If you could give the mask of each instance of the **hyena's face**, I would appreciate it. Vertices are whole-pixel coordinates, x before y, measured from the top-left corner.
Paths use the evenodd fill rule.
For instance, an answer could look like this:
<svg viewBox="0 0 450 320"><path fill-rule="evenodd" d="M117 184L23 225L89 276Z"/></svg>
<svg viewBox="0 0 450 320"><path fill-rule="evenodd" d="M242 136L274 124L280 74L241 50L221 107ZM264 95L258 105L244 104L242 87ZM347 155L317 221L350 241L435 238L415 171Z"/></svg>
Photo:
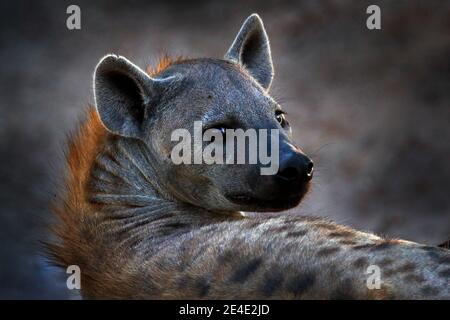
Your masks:
<svg viewBox="0 0 450 320"><path fill-rule="evenodd" d="M251 15L244 24L224 60L207 59L187 60L174 64L152 79L125 58L114 56L105 57L97 68L95 78L96 102L101 119L109 130L124 137L139 139L146 143L158 163L159 176L168 192L179 199L212 210L273 211L286 209L297 205L307 191L312 175L312 161L291 143L291 129L280 107L267 92L272 80L273 70L267 36L259 16Z"/></svg>

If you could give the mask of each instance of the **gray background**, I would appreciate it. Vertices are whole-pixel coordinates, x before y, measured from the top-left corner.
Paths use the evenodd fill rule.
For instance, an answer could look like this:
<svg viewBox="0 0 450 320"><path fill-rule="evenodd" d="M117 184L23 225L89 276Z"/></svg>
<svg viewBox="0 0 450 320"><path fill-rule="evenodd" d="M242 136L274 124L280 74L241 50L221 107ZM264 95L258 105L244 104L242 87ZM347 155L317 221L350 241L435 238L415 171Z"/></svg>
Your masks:
<svg viewBox="0 0 450 320"><path fill-rule="evenodd" d="M63 169L62 154L66 134L74 129L87 104L92 102L91 74L98 60L106 53L116 53L126 56L142 67L157 60L159 54L166 51L174 55L221 57L231 43L243 20L252 12L258 12L263 18L271 40L276 76L272 91L284 107L294 128L295 142L313 157L317 165L314 189L305 202L295 210L304 214L322 215L357 228L374 231L380 234L433 244L446 240L450 235L450 172L449 159L450 107L450 1L330 1L257 2L247 1L182 2L126 1L26 2L10 1L1 3L0 56L0 298L77 298L66 290L64 275L48 265L39 253L39 241L48 238L44 228L49 218L48 204L54 196ZM382 9L382 31L369 31L365 26L366 6L377 3ZM82 31L66 30L66 6L77 3L82 9Z"/></svg>

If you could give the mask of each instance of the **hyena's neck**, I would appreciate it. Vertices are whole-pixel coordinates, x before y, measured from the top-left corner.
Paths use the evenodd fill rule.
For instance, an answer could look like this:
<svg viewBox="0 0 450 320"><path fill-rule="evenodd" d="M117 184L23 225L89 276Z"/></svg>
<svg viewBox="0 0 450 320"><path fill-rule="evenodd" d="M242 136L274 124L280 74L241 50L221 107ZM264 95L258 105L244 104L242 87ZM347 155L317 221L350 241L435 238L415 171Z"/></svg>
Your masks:
<svg viewBox="0 0 450 320"><path fill-rule="evenodd" d="M158 172L153 165L157 164L148 147L139 141L130 139L112 138L105 145L102 152L98 155L93 165L91 173L91 178L88 186L89 194L89 200L102 205L111 206L140 207L153 205L159 202L173 202L173 198L162 190L164 190L158 177Z"/></svg>
<svg viewBox="0 0 450 320"><path fill-rule="evenodd" d="M139 215L143 212L157 216L174 214L187 216L198 215L206 217L218 214L187 203L173 196L174 190L168 192L164 180L157 168L161 165L151 151L150 147L140 141L132 139L111 138L96 158L91 171L91 178L88 185L88 200L95 204L99 204L105 211L114 212L135 212Z"/></svg>

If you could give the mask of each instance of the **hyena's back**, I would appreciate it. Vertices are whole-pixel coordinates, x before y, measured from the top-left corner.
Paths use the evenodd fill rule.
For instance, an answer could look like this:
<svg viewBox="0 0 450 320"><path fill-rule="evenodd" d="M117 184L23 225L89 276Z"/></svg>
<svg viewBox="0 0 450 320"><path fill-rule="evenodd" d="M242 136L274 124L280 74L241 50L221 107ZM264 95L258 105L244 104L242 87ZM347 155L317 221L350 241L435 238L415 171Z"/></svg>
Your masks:
<svg viewBox="0 0 450 320"><path fill-rule="evenodd" d="M73 262L85 261L82 267L84 296L92 298L169 298L260 299L373 299L450 298L450 254L446 250L398 240L386 240L373 235L362 233L321 219L292 216L257 218L236 217L234 221L225 221L221 218L207 220L203 215L177 216L176 209L171 217L157 218L153 217L131 218L121 217L120 221L93 221L92 225L97 231L92 230L90 252L84 252L84 256L73 256ZM368 266L376 266L380 268L381 285L378 289L370 286ZM132 236L123 232L131 229ZM97 230L106 230L104 235Z"/></svg>

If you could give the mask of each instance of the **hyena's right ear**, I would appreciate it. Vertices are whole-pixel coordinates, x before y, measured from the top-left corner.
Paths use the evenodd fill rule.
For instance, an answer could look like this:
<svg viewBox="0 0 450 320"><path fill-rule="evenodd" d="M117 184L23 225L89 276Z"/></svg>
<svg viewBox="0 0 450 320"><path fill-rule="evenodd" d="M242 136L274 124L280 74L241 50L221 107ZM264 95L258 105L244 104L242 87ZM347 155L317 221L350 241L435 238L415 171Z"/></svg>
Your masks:
<svg viewBox="0 0 450 320"><path fill-rule="evenodd" d="M274 73L269 40L261 18L256 14L252 14L245 20L233 43L224 58L240 64L244 66L258 83L264 88L268 90L272 81Z"/></svg>
<svg viewBox="0 0 450 320"><path fill-rule="evenodd" d="M164 90L168 89L175 79L175 77L171 77L162 79L156 79L152 78L141 69L123 57L114 55L107 55L97 65L94 75L94 92L97 111L102 122L108 130L115 134L126 137L138 138L142 138L143 123L148 113L147 110L149 104L160 96Z"/></svg>

